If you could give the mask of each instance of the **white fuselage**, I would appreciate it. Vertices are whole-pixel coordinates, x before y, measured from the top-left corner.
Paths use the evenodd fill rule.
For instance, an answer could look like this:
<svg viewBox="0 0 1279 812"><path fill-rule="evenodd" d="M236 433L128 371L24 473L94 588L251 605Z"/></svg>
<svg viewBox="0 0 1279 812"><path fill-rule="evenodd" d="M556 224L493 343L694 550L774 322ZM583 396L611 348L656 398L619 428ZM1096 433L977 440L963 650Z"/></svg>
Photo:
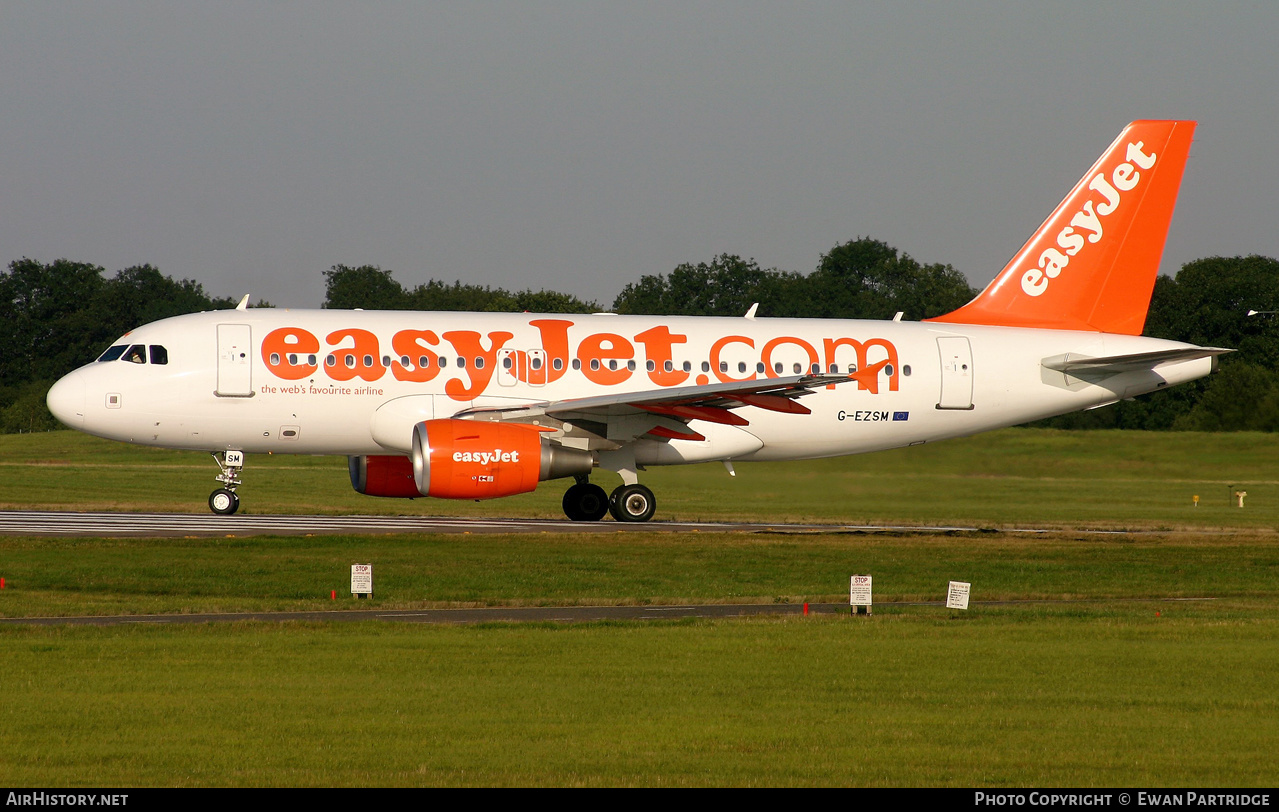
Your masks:
<svg viewBox="0 0 1279 812"><path fill-rule="evenodd" d="M814 372L848 372L881 365L874 377L826 387L800 399L812 414L790 414L746 406L735 410L750 423L739 427L694 420L688 425L707 439L641 439L635 459L643 465L714 460L784 460L847 455L951 438L1105 404L1204 376L1213 368L1211 357L1172 363L1089 381L1046 369L1043 361L1061 355L1103 357L1181 348L1189 345L1149 338L1088 332L929 323L802 319L255 309L201 313L162 320L134 330L117 345L162 348L161 362L96 361L62 378L49 393L49 406L64 423L94 435L137 444L183 449L306 454L408 454L414 424L471 408L542 402Z"/></svg>

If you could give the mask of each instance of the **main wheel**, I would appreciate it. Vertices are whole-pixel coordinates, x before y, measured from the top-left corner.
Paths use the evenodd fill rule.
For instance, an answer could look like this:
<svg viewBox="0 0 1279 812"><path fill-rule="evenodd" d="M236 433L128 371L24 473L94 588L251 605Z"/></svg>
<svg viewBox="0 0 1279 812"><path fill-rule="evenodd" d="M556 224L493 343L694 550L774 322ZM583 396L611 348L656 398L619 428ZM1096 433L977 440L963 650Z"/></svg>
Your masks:
<svg viewBox="0 0 1279 812"><path fill-rule="evenodd" d="M234 492L223 488L214 491L210 496L208 502L210 508L214 513L222 515L233 515L238 509L240 501L238 496Z"/></svg>
<svg viewBox="0 0 1279 812"><path fill-rule="evenodd" d="M605 491L597 485L586 483L572 485L565 493L562 504L566 516L573 521L599 521L609 509L608 498Z"/></svg>
<svg viewBox="0 0 1279 812"><path fill-rule="evenodd" d="M640 484L621 486L614 490L609 499L609 511L617 521L630 522L646 522L655 514L656 505L655 497L651 490Z"/></svg>

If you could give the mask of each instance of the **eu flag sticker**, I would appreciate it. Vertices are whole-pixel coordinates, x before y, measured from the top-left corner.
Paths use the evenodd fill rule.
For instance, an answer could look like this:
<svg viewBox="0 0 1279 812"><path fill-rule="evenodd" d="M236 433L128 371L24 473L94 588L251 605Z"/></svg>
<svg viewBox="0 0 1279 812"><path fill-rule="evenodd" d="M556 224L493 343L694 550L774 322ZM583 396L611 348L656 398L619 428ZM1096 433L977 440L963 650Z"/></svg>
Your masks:
<svg viewBox="0 0 1279 812"><path fill-rule="evenodd" d="M904 421L908 420L909 416L909 411L893 411L892 421Z"/></svg>

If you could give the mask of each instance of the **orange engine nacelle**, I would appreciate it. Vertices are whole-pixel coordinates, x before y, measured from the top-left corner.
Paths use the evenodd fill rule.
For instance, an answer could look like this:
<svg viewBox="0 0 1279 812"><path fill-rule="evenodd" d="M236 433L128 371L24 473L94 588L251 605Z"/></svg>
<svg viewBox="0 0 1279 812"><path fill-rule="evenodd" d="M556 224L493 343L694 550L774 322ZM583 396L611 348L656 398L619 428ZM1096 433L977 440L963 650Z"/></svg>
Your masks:
<svg viewBox="0 0 1279 812"><path fill-rule="evenodd" d="M538 429L524 424L494 423L452 419L438 419L421 422L414 427L411 461L416 490L420 494L434 497L477 500L501 497L533 491L539 481L573 475L589 474L593 466L593 456L587 451L560 447L544 442Z"/></svg>
<svg viewBox="0 0 1279 812"><path fill-rule="evenodd" d="M412 462L408 457L384 455L348 456L348 464L352 486L358 493L372 496L402 498L415 498L421 496L415 485Z"/></svg>

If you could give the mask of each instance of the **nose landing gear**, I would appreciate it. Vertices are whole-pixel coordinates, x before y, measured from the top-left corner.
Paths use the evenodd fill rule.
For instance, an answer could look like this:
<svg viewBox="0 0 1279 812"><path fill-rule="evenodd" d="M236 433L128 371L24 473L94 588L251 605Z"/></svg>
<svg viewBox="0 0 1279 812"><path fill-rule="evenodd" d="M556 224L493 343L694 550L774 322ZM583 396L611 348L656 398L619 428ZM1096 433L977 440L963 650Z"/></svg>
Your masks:
<svg viewBox="0 0 1279 812"><path fill-rule="evenodd" d="M239 504L239 496L234 492L225 488L220 488L212 492L208 501L210 508L214 513L222 515L229 515L233 514L238 510Z"/></svg>
<svg viewBox="0 0 1279 812"><path fill-rule="evenodd" d="M211 452L220 469L220 474L216 478L224 486L213 491L209 497L208 504L213 513L223 515L233 515L238 509L240 501L235 489L241 484L240 474L244 464L244 455L242 451L230 450L223 452Z"/></svg>

